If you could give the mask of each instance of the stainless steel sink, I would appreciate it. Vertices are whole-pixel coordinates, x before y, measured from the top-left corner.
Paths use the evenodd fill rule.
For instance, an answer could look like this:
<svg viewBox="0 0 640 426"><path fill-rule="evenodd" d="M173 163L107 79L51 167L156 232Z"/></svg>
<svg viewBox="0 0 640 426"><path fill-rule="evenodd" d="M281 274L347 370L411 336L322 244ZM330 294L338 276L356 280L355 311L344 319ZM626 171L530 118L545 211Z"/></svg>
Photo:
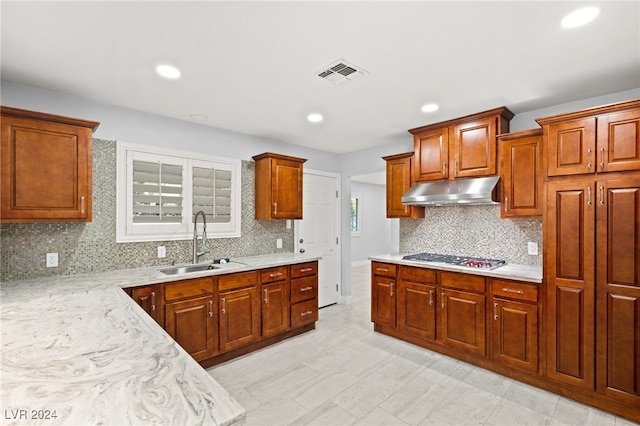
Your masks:
<svg viewBox="0 0 640 426"><path fill-rule="evenodd" d="M221 267L217 265L211 264L199 264L195 265L191 265L175 267L159 270L163 273L167 275L173 275L190 273L204 271L209 270L220 269Z"/></svg>

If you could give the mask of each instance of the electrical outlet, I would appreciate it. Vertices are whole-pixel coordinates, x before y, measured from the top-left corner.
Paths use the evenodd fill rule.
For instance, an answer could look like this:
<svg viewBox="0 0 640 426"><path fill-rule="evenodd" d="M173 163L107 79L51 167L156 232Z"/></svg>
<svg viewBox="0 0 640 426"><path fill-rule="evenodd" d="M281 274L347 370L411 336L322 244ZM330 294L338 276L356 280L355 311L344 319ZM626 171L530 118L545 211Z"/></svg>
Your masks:
<svg viewBox="0 0 640 426"><path fill-rule="evenodd" d="M535 242L528 242L528 254L531 255L538 255L538 244Z"/></svg>
<svg viewBox="0 0 640 426"><path fill-rule="evenodd" d="M58 253L47 253L46 256L46 267L58 267Z"/></svg>
<svg viewBox="0 0 640 426"><path fill-rule="evenodd" d="M165 246L158 246L157 251L157 257L160 258L165 258L166 256L166 250Z"/></svg>
<svg viewBox="0 0 640 426"><path fill-rule="evenodd" d="M280 238L276 240L276 245L278 249L281 249L283 247L283 243L282 238L281 240Z"/></svg>

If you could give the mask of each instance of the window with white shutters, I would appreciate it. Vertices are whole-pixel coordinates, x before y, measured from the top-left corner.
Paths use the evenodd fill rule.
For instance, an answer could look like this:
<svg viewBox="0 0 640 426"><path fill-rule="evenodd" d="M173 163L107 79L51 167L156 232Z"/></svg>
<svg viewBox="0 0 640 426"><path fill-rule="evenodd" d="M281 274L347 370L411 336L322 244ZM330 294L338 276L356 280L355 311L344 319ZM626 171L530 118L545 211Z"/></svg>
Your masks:
<svg viewBox="0 0 640 426"><path fill-rule="evenodd" d="M240 160L227 159L118 142L118 175L116 242L178 240L192 238L194 214L204 210L207 222L207 234L209 238L239 237L241 220L240 195Z"/></svg>

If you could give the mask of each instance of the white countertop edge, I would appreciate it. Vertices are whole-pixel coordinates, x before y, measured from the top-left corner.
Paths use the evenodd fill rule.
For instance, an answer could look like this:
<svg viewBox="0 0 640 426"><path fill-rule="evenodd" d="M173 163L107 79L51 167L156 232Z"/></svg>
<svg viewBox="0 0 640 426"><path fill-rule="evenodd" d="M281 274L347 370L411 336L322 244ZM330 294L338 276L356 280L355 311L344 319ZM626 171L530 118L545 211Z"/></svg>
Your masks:
<svg viewBox="0 0 640 426"><path fill-rule="evenodd" d="M427 268L446 271L464 273L484 276L492 278L498 278L530 282L540 284L543 282L543 276L542 267L514 264L507 264L501 267L491 270L453 265L443 263L403 260L402 257L406 254L382 254L367 257L369 260L396 264L410 266Z"/></svg>

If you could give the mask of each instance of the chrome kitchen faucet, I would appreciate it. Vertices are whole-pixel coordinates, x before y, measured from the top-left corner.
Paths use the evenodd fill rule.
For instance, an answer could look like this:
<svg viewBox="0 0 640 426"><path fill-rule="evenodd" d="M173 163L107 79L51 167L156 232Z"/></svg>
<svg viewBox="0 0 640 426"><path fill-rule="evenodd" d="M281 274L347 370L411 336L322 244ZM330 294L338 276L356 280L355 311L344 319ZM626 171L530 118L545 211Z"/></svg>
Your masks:
<svg viewBox="0 0 640 426"><path fill-rule="evenodd" d="M206 217L204 211L200 210L195 214L194 223L193 246L193 264L197 263L199 257L210 252L205 250L207 237L206 232ZM197 250L197 224L199 215L202 215L203 223L202 243L203 251L199 252Z"/></svg>

